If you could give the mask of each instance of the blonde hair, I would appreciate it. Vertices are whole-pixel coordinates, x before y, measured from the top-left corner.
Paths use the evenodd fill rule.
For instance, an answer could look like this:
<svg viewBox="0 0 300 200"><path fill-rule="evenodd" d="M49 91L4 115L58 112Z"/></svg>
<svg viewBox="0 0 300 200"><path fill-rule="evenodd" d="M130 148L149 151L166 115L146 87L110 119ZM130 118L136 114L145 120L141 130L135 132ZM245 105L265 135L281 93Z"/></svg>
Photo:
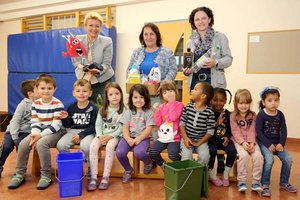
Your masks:
<svg viewBox="0 0 300 200"><path fill-rule="evenodd" d="M163 98L163 92L168 90L172 90L175 91L176 96L176 100L179 100L178 91L177 87L174 81L172 81L166 80L168 81L164 81L160 83L160 87L159 92L160 98L162 101L166 101Z"/></svg>
<svg viewBox="0 0 300 200"><path fill-rule="evenodd" d="M237 104L242 103L251 104L252 102L252 97L250 91L246 89L240 89L236 91L234 98L234 112L238 115L240 115L240 113L237 107ZM252 112L251 109L249 109L246 114L246 118L249 114L253 114L253 110Z"/></svg>
<svg viewBox="0 0 300 200"><path fill-rule="evenodd" d="M84 21L84 25L86 25L88 20L90 19L94 19L100 21L100 25L104 24L103 23L103 19L102 17L99 13L92 11L94 12L90 12L85 15Z"/></svg>
<svg viewBox="0 0 300 200"><path fill-rule="evenodd" d="M77 80L76 80L73 86L73 90L76 90L74 89L78 86L87 86L89 90L93 90L92 89L90 82L84 79L79 79Z"/></svg>

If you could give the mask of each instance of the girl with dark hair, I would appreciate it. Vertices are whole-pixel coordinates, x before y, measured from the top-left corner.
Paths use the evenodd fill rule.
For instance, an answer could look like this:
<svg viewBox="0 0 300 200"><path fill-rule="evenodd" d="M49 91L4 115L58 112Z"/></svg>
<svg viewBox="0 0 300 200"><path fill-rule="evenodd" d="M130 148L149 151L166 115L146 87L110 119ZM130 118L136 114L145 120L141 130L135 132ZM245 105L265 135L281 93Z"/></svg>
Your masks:
<svg viewBox="0 0 300 200"><path fill-rule="evenodd" d="M264 160L261 182L263 186L262 196L271 196L270 188L270 184L271 172L274 162L274 154L281 160L282 164L280 178L280 188L293 193L297 192L297 189L292 185L289 182L290 175L292 163L292 159L288 151L285 146L287 137L287 129L284 115L278 108L280 100L280 96L279 89L275 87L265 87L260 94L261 99L260 104L260 111L257 116L256 123L256 129L259 147L260 147Z"/></svg>
<svg viewBox="0 0 300 200"><path fill-rule="evenodd" d="M154 114L151 108L151 104L149 92L146 86L142 84L137 84L130 88L128 105L129 109L125 111L120 121L123 126L123 137L120 142L116 150L116 155L119 161L125 170L122 182L125 183L129 183L131 180L131 176L134 172L127 155L130 150L133 149L133 153L135 157L139 160L143 161L144 165L144 174L149 174L152 169L152 161L147 151L150 145L150 136L152 128L155 124L154 119Z"/></svg>

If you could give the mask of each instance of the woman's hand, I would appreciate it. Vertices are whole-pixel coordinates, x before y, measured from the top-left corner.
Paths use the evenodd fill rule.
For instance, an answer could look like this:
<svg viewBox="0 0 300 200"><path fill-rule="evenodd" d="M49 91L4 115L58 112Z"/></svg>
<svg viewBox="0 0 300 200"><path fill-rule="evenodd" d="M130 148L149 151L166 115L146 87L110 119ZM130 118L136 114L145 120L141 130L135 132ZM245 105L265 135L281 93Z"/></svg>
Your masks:
<svg viewBox="0 0 300 200"><path fill-rule="evenodd" d="M209 58L207 62L204 63L202 67L205 68L211 68L215 66L216 64L216 60L214 59Z"/></svg>
<svg viewBox="0 0 300 200"><path fill-rule="evenodd" d="M183 74L186 76L188 76L193 73L193 72L192 68L184 68L183 70Z"/></svg>
<svg viewBox="0 0 300 200"><path fill-rule="evenodd" d="M100 70L95 68L91 69L88 71L92 73L92 75L96 75L99 76L100 74Z"/></svg>

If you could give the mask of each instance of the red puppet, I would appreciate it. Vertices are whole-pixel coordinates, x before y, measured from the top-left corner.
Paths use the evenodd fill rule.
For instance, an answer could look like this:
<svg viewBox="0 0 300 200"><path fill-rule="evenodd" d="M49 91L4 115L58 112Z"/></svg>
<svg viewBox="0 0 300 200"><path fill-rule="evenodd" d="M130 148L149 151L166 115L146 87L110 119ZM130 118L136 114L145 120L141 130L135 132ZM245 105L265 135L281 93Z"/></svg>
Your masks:
<svg viewBox="0 0 300 200"><path fill-rule="evenodd" d="M71 33L69 32L70 35L64 36L66 35L61 36L67 40L66 46L67 50L67 52L62 52L63 57L65 57L66 58L68 54L71 57L79 57L86 56L86 52L85 48L81 42L82 41Z"/></svg>

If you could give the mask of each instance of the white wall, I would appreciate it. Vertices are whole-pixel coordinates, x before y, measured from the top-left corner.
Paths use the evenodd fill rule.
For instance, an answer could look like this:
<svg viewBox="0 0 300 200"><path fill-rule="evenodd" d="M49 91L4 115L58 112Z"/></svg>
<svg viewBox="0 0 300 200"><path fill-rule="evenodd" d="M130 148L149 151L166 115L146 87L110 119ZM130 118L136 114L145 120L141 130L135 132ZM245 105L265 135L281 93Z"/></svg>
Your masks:
<svg viewBox="0 0 300 200"><path fill-rule="evenodd" d="M187 1L177 0L166 0L164 1L147 3L117 7L116 12L117 30L118 36L117 49L117 68L116 73L117 79L124 89L126 69L133 49L139 46L138 36L144 23L149 22L183 19L187 19L192 9L201 6L205 6L209 7L214 11L215 21L214 29L226 34L229 39L230 47L234 58L232 66L226 72L228 87L233 93L240 88L246 88L250 90L254 99L253 106L253 110L258 111L259 93L264 86L269 85L273 85L279 87L281 92L281 103L280 108L285 114L289 132L289 137L300 138L298 131L300 128L299 117L295 114L300 108L300 91L296 89L296 85L300 85L299 75L285 74L274 75L258 74L246 74L247 36L248 32L296 29L300 29L300 15L299 11L300 5L300 0L287 0L283 1L275 0L254 0L250 1L244 0L228 0L224 1L216 0L205 1L201 0L191 0ZM232 109L232 104L227 108Z"/></svg>
<svg viewBox="0 0 300 200"><path fill-rule="evenodd" d="M226 34L229 40L232 53L234 58L232 66L226 70L226 75L228 83L228 87L233 93L239 88L248 88L252 93L254 101L253 110L257 111L257 104L259 100L258 94L263 87L267 85L273 85L281 88L281 103L280 108L285 114L289 132L289 137L300 138L298 132L300 125L295 111L300 110L300 93L295 86L300 84L299 75L292 75L282 74L280 75L246 74L247 36L248 32L280 30L293 29L299 29L300 23L300 14L298 11L300 7L300 0L287 0L283 1L275 0L254 0L250 1L244 0L212 0L208 1L200 0L191 0L187 1L179 0L165 0L161 1L148 2L130 5L117 6L116 11L117 33L117 60L116 79L125 91L125 72L133 49L139 46L138 36L144 23L182 19L187 19L192 9L199 6L205 6L209 7L214 11L215 19L214 29ZM8 34L20 32L20 26L19 21L9 21L11 22L0 23L0 47L2 51L5 59L0 59L0 75L1 93L0 110L7 110L7 91L6 93L7 82L6 39ZM232 104L227 108L232 109Z"/></svg>
<svg viewBox="0 0 300 200"><path fill-rule="evenodd" d="M7 79L8 74L7 65L7 38L9 34L21 33L21 21L19 20L13 20L15 21L1 22L0 23L0 50L1 54L0 65L0 88L1 86L0 93L0 111L8 111L8 100L7 93L8 95L7 89L8 91L7 84L8 80Z"/></svg>

